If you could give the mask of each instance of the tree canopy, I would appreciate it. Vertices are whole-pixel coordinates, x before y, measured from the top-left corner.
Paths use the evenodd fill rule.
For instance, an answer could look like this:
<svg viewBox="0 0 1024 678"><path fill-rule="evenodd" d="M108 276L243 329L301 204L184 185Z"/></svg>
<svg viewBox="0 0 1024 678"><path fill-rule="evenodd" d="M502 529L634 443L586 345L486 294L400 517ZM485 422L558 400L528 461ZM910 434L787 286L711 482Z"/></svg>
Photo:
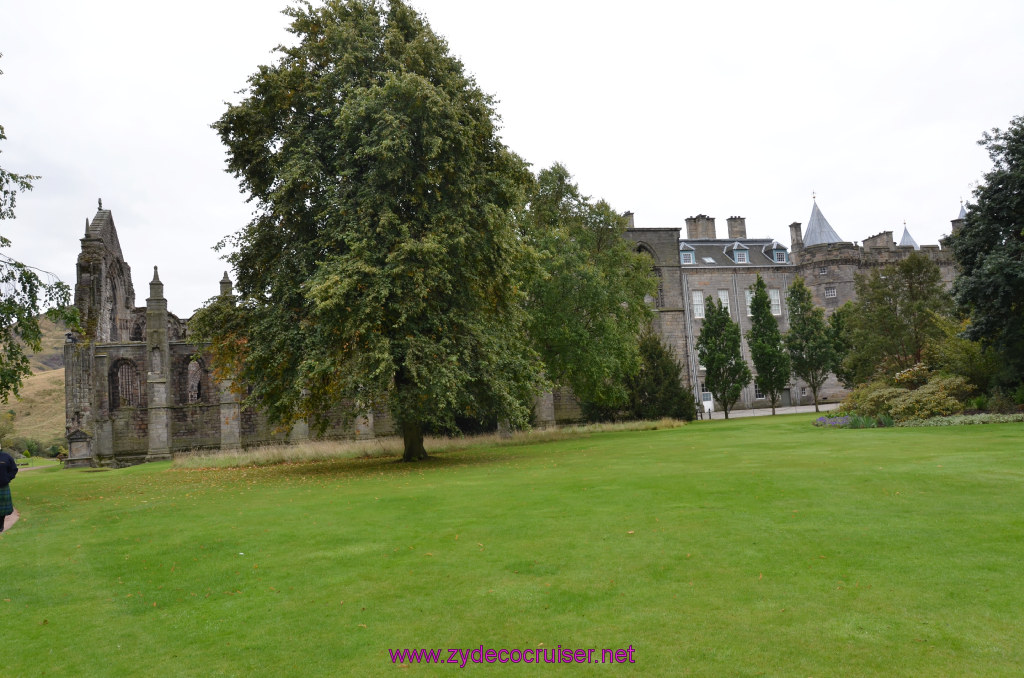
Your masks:
<svg viewBox="0 0 1024 678"><path fill-rule="evenodd" d="M1007 369L1004 381L1018 383L1024 381L1024 116L1013 117L1006 131L997 128L985 134L979 142L989 153L993 166L973 192L974 201L967 205L966 223L952 238L952 248L960 272L953 286L956 300L969 315L970 323L965 333L968 338L981 340L998 351Z"/></svg>
<svg viewBox="0 0 1024 678"><path fill-rule="evenodd" d="M400 0L383 4L369 0L329 0L322 5L287 8L297 45L279 48L280 59L251 76L245 98L225 111L214 127L227 147L228 167L256 207L252 222L221 245L236 248L228 257L237 274L237 304L218 299L198 313L193 325L198 338L206 339L223 368L253 388L248 400L265 408L272 421L286 425L304 418L323 428L326 410L342 406L350 417L386 405L403 431L406 461L424 457L423 425L450 429L456 416L498 416L515 425L527 422L533 393L541 385L539 359L527 343L524 272L531 254L513 223L532 181L524 163L500 142L492 99L481 90L422 17Z"/></svg>
<svg viewBox="0 0 1024 678"><path fill-rule="evenodd" d="M628 401L627 411L631 419L651 420L666 417L691 421L696 417L696 405L693 393L681 384L682 367L654 331L649 330L644 332L640 339L639 348L641 356L641 364L637 373L627 379Z"/></svg>
<svg viewBox="0 0 1024 678"><path fill-rule="evenodd" d="M877 374L891 375L920 363L929 340L941 336L942 332L935 320L936 315L948 314L951 310L951 299L943 284L939 267L933 260L919 253L913 253L905 259L854 278L857 297L844 321L849 327L849 350L844 361L843 371L851 373L854 383L863 383Z"/></svg>
<svg viewBox="0 0 1024 678"><path fill-rule="evenodd" d="M818 393L831 371L836 359L836 350L831 331L824 317L824 310L814 305L811 292L806 286L802 277L797 276L787 292L790 328L785 337L785 343L790 357L792 373L806 383L811 390L816 412L819 411L818 402Z"/></svg>
<svg viewBox="0 0 1024 678"><path fill-rule="evenodd" d="M28 351L41 351L42 332L37 318L44 309L51 320L74 324L78 314L70 306L71 296L69 287L50 273L37 269L0 252L0 401L6 403L10 395L18 396L23 379L31 374ZM20 192L31 190L38 176L14 173L0 166L0 220L14 219L16 199ZM11 246L11 240L0 234L0 249ZM4 128L0 124L0 142L7 139Z"/></svg>
<svg viewBox="0 0 1024 678"><path fill-rule="evenodd" d="M557 164L539 173L522 220L524 236L539 255L538 264L528 283L529 336L544 362L547 377L556 384L570 387L581 401L602 411L619 409L627 403L626 380L640 369L639 336L650 321L651 311L644 298L657 288L651 272L651 259L635 252L623 236L628 224L602 200L596 202L582 195L564 166Z"/></svg>
<svg viewBox="0 0 1024 678"><path fill-rule="evenodd" d="M718 300L708 296L705 301L705 316L696 344L698 358L705 371L704 383L707 389L722 407L726 419L745 386L751 382L751 372L741 353L741 332L739 326L731 319L729 309Z"/></svg>
<svg viewBox="0 0 1024 678"><path fill-rule="evenodd" d="M773 415L790 378L790 357L783 343L777 320L771 312L771 303L765 282L759 274L751 289L752 293L750 302L751 328L747 334L747 340L756 373L754 379L757 386L770 400Z"/></svg>

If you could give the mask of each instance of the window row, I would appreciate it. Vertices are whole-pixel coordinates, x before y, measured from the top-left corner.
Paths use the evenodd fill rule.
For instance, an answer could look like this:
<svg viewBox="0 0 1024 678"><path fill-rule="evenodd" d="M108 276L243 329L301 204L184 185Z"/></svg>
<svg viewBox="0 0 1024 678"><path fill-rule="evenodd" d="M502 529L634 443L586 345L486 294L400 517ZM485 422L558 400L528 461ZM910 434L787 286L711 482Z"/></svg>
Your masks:
<svg viewBox="0 0 1024 678"><path fill-rule="evenodd" d="M705 296L710 296L699 290L693 290L691 294L691 302L693 317L697 319L705 318ZM771 313L776 316L782 316L781 290L777 289L769 289L768 292L771 305ZM730 311L730 297L728 289L717 290L717 296L721 304L726 311ZM752 316L751 307L753 292L747 288L745 292L745 308L747 317Z"/></svg>

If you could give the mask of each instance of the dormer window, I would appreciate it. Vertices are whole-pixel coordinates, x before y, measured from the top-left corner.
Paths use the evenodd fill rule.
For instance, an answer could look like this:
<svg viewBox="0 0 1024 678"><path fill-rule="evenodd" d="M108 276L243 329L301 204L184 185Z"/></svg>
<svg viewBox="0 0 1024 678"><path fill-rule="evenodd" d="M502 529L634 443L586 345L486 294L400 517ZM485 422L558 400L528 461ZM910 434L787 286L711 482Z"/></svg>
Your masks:
<svg viewBox="0 0 1024 678"><path fill-rule="evenodd" d="M681 251L680 256L681 264L684 265L695 264L695 253L692 251Z"/></svg>
<svg viewBox="0 0 1024 678"><path fill-rule="evenodd" d="M787 263L787 253L783 250L775 250L774 253L774 261L777 263Z"/></svg>
<svg viewBox="0 0 1024 678"><path fill-rule="evenodd" d="M749 263L749 248L737 240L723 249L723 253L731 258L734 263L741 264L745 264Z"/></svg>
<svg viewBox="0 0 1024 678"><path fill-rule="evenodd" d="M748 263L748 252L744 250L734 250L734 261L738 264L744 264Z"/></svg>

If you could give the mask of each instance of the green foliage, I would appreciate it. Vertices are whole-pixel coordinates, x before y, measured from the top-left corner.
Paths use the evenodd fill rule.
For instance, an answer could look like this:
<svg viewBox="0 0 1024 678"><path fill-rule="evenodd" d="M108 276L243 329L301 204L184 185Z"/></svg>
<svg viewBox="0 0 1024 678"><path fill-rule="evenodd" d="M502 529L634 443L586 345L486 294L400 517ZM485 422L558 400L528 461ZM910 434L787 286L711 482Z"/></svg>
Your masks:
<svg viewBox="0 0 1024 678"><path fill-rule="evenodd" d="M771 304L766 285L759 273L755 282L751 287L753 294L751 300L751 328L747 334L747 340L756 374L754 380L758 387L770 400L773 414L784 390L789 383L791 366L790 356L783 343L777 320L771 312Z"/></svg>
<svg viewBox="0 0 1024 678"><path fill-rule="evenodd" d="M424 457L423 427L451 431L459 417L503 419L518 427L529 421L531 397L542 384L539 359L527 344L524 271L530 267L530 253L512 220L523 204L532 179L523 161L501 144L493 104L421 16L400 0L385 4L363 0L329 0L321 6L302 5L286 9L296 44L279 48L280 59L251 76L244 100L226 110L214 126L228 150L228 167L255 205L254 219L246 227L220 244L235 249L228 257L237 274L237 300L217 299L196 315L192 326L197 340L209 341L221 370L253 388L247 401L263 407L273 422L287 425L304 418L323 428L327 411L340 405L350 419L372 407L389 407L405 437L407 461Z"/></svg>
<svg viewBox="0 0 1024 678"><path fill-rule="evenodd" d="M709 296L705 299L705 317L696 344L698 359L705 369L704 383L706 388L723 408L725 419L739 397L743 387L750 383L752 375L741 353L741 333L738 324L732 321L729 310L722 305L720 301Z"/></svg>
<svg viewBox="0 0 1024 678"><path fill-rule="evenodd" d="M854 383L864 383L877 375L888 376L922 362L926 345L944 334L936 319L951 312L951 298L945 290L938 265L928 257L915 252L903 260L855 277L857 299L845 321L850 329L849 350L842 369Z"/></svg>
<svg viewBox="0 0 1024 678"><path fill-rule="evenodd" d="M968 380L974 388L980 391L988 391L1000 371L1000 357L992 348L985 346L980 341L964 338L969 330L969 321L958 322L948 317L936 314L933 319L940 334L928 340L923 353L924 363L931 369L961 376Z"/></svg>
<svg viewBox="0 0 1024 678"><path fill-rule="evenodd" d="M605 203L582 195L564 166L557 164L539 173L520 223L525 237L539 255L539 265L528 282L529 335L545 366L546 376L556 384L569 386L591 412L603 416L627 406L626 379L640 369L639 334L649 323L651 312L644 298L656 290L649 257L634 252L623 236L627 223Z"/></svg>
<svg viewBox="0 0 1024 678"><path fill-rule="evenodd" d="M992 392L989 402L989 411L1002 414L1010 414L1018 411L1017 405L1013 398L1002 389L997 387Z"/></svg>
<svg viewBox="0 0 1024 678"><path fill-rule="evenodd" d="M839 411L846 413L854 413L864 416L878 416L891 413L892 403L907 393L907 389L894 387L883 381L874 381L859 385L852 390L843 401Z"/></svg>
<svg viewBox="0 0 1024 678"><path fill-rule="evenodd" d="M851 326L851 317L854 312L854 303L849 301L833 311L829 318L829 330L835 352L832 369L838 380L849 390L856 386L855 371L848 363L847 359L853 348L853 340Z"/></svg>
<svg viewBox="0 0 1024 678"><path fill-rule="evenodd" d="M653 331L647 331L641 338L639 347L641 358L641 364L637 374L627 379L627 385L629 396L629 412L631 419L654 420L666 417L690 421L696 418L696 406L693 393L682 385L680 378L682 367Z"/></svg>
<svg viewBox="0 0 1024 678"><path fill-rule="evenodd" d="M964 408L957 396L965 393L968 388L966 380L958 376L935 376L919 388L907 391L891 401L889 414L898 422L914 419L923 419L939 416L946 416L961 413Z"/></svg>
<svg viewBox="0 0 1024 678"><path fill-rule="evenodd" d="M836 362L837 353L831 329L825 320L823 309L814 306L810 290L806 287L803 278L798 276L791 285L787 294L787 301L790 319L790 328L785 337L785 344L790 357L793 374L804 381L811 390L815 406L815 411L819 411L818 404L818 393Z"/></svg>
<svg viewBox="0 0 1024 678"><path fill-rule="evenodd" d="M960 415L942 416L925 419L913 419L896 423L901 427L941 427L986 424L1015 423L1024 422L1024 414L964 414Z"/></svg>
<svg viewBox="0 0 1024 678"><path fill-rule="evenodd" d="M954 284L954 293L959 304L968 311L971 321L964 334L970 339L981 340L998 352L1007 369L1002 381L1014 387L1024 381L1024 247L1024 116L1015 116L1005 131L995 128L977 143L988 150L993 166L973 192L974 202L967 205L966 224L951 238L953 254L958 266L959 274Z"/></svg>
<svg viewBox="0 0 1024 678"><path fill-rule="evenodd" d="M10 395L18 396L23 379L31 375L29 354L42 349L42 332L39 326L39 315L45 308L47 317L56 322L63 319L73 330L77 328L77 312L69 307L71 300L70 288L52 274L32 267L0 253L0 401L7 403ZM32 189L32 184L39 176L13 173L0 166L0 220L13 219L18 193ZM10 247L11 241L0 234L0 248ZM6 140L4 129L0 124L0 141Z"/></svg>

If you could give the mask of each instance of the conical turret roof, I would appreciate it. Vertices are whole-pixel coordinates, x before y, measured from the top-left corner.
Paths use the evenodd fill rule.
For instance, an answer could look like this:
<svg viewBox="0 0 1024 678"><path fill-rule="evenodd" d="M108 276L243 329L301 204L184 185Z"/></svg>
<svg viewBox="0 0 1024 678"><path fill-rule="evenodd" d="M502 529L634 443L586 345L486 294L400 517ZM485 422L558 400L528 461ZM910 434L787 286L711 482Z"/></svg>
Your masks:
<svg viewBox="0 0 1024 678"><path fill-rule="evenodd" d="M814 245L844 242L831 226L814 201L811 214L803 240L804 247L809 247Z"/></svg>
<svg viewBox="0 0 1024 678"><path fill-rule="evenodd" d="M899 246L908 246L912 247L916 250L920 250L920 246L916 242L905 225L904 230Z"/></svg>

